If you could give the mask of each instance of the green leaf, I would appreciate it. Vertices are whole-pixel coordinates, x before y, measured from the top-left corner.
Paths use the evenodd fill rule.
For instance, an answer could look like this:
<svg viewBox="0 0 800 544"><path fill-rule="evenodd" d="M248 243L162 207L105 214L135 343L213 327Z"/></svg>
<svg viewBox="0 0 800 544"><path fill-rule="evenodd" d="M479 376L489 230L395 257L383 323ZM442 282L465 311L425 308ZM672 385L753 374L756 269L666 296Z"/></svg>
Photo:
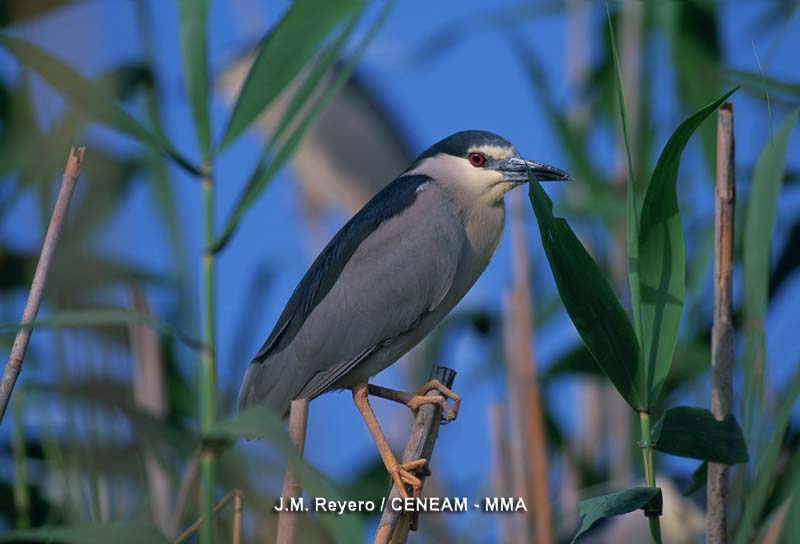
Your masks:
<svg viewBox="0 0 800 544"><path fill-rule="evenodd" d="M722 56L717 19L717 10L715 5L701 0L694 0L665 4L658 12L664 12L665 33L669 40L674 71L677 94L687 110L696 110L705 104L709 95L718 93L722 87L720 68L722 64ZM709 123L697 128L705 163L710 173L714 172L716 151L716 124Z"/></svg>
<svg viewBox="0 0 800 544"><path fill-rule="evenodd" d="M149 315L122 308L98 308L70 311L62 311L53 313L47 318L25 323L0 323L0 334L14 333L18 330L24 328L73 328L115 326L133 324L141 324L152 328L160 332L177 338L193 349L202 350L204 345L202 342L175 328Z"/></svg>
<svg viewBox="0 0 800 544"><path fill-rule="evenodd" d="M186 89L190 99L198 141L203 158L208 160L210 153L210 129L208 96L207 41L206 33L208 10L208 0L179 0L178 5L180 17L180 38L183 57L183 65Z"/></svg>
<svg viewBox="0 0 800 544"><path fill-rule="evenodd" d="M774 427L769 441L764 449L759 452L755 478L746 496L744 511L736 538L736 544L744 544L752 541L753 532L764 508L769 491L774 485L774 474L794 406L800 396L800 362L798 362L792 380L784 393L775 397L781 399L774 418ZM800 451L796 449L795 454Z"/></svg>
<svg viewBox="0 0 800 544"><path fill-rule="evenodd" d="M198 169L181 156L166 139L162 134L153 132L145 127L124 110L103 88L84 77L66 64L37 46L24 40L5 34L0 34L0 44L4 47L19 61L35 71L57 90L62 93L69 102L92 120L112 127L148 145L165 152L184 168L193 173L199 173Z"/></svg>
<svg viewBox="0 0 800 544"><path fill-rule="evenodd" d="M265 438L292 464L296 474L303 487L313 497L323 497L333 500L340 500L344 498L343 494L338 490L318 471L302 458L292 443L280 418L264 406L256 405L240 413L232 419L216 423L203 438L209 444L222 443L242 437L247 439ZM357 542L363 540L360 524L354 516L332 516L322 515L319 519L339 542Z"/></svg>
<svg viewBox="0 0 800 544"><path fill-rule="evenodd" d="M252 174L232 211L225 222L222 233L213 245L212 250L218 253L227 244L245 213L253 204L274 177L292 156L309 126L333 98L350 76L356 65L365 52L367 47L389 14L394 2L390 0L386 4L353 53L346 64L338 72L334 81L310 108L303 119L295 128L275 155L271 157L268 165L260 164Z"/></svg>
<svg viewBox="0 0 800 544"><path fill-rule="evenodd" d="M741 84L744 90L750 92L759 98L764 97L764 89L786 96L793 100L800 100L800 83L790 82L771 77L761 73L732 69L727 69L722 72L729 80Z"/></svg>
<svg viewBox="0 0 800 544"><path fill-rule="evenodd" d="M743 309L746 332L744 365L745 375L744 398L745 428L750 438L752 427L752 416L760 403L763 373L755 367L762 366L765 351L763 323L765 319L769 289L770 257L778 197L784 179L786 155L790 134L800 115L800 107L789 114L773 138L765 145L756 162L746 215L743 246L744 292Z"/></svg>
<svg viewBox="0 0 800 544"><path fill-rule="evenodd" d="M581 526L572 540L573 543L597 521L604 518L625 514L642 508L661 496L661 489L656 487L634 487L619 492L579 501L579 515L583 518Z"/></svg>
<svg viewBox="0 0 800 544"><path fill-rule="evenodd" d="M643 336L642 323L640 313L640 299L639 252L639 232L638 209L634 185L634 179L632 155L627 122L627 115L623 90L623 84L621 70L609 8L606 2L606 11L613 62L615 68L616 90L626 158L627 173L626 224L627 257L629 282L633 315L633 323L637 338L641 344Z"/></svg>
<svg viewBox="0 0 800 544"><path fill-rule="evenodd" d="M324 40L338 24L361 8L363 0L342 0L334 2L318 2L314 0L296 0L283 17L264 39L237 99L220 146L222 150L244 131L255 119L281 92L308 63Z"/></svg>
<svg viewBox="0 0 800 544"><path fill-rule="evenodd" d="M68 527L42 527L34 529L7 532L0 535L0 542L57 542L81 544L106 544L110 542L117 544L139 544L145 542L155 544L169 544L169 540L164 537L155 527L138 523L122 522L117 522L104 525L92 525Z"/></svg>
<svg viewBox="0 0 800 544"><path fill-rule="evenodd" d="M779 542L784 543L792 543L800 532L800 488L795 487L793 493L788 499L788 509L784 518Z"/></svg>
<svg viewBox="0 0 800 544"><path fill-rule="evenodd" d="M731 465L748 461L747 447L741 430L734 416L730 414L722 421L717 420L708 409L682 406L670 408L653 428L653 436L656 443L655 449L664 453L706 461Z"/></svg>
<svg viewBox="0 0 800 544"><path fill-rule="evenodd" d="M657 400L671 363L681 317L685 285L685 247L676 188L680 158L691 136L704 120L737 89L734 88L683 121L670 138L662 151L650 180L641 210L639 237L639 270L641 285L642 352L647 380L646 401L649 409Z"/></svg>
<svg viewBox="0 0 800 544"><path fill-rule="evenodd" d="M312 97L313 93L317 91L323 81L323 77L328 73L341 56L343 48L363 13L363 9L350 19L347 25L341 30L336 38L319 56L313 64L313 66L298 89L292 96L270 139L268 149L274 149L279 141L283 140L286 132Z"/></svg>
<svg viewBox="0 0 800 544"><path fill-rule="evenodd" d="M689 488L683 492L683 496L688 497L704 487L707 483L708 475L708 462L704 460L692 474L692 482Z"/></svg>
<svg viewBox="0 0 800 544"><path fill-rule="evenodd" d="M625 400L635 410L647 409L644 372L640 365L639 346L629 320L606 278L575 235L565 220L553 216L553 204L538 182L530 179L529 195L538 223L543 246L561 298L572 321L592 355Z"/></svg>

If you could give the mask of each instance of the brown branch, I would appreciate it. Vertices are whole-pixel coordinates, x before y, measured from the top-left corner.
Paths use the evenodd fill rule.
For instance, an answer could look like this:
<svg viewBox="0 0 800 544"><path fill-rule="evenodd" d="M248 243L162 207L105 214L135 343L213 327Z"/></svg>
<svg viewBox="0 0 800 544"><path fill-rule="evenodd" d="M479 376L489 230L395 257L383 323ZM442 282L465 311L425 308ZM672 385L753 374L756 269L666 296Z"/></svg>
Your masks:
<svg viewBox="0 0 800 544"><path fill-rule="evenodd" d="M418 459L427 459L429 464L437 437L442 414L441 407L437 404L425 404L420 407L415 418L407 445L402 458L402 464ZM415 520L413 513L392 509L393 500L401 498L401 494L396 487L392 487L384 508L373 544L402 544L406 542L409 530L417 528L411 525ZM431 379L436 380L451 389L456 374L454 370L444 367L435 367ZM426 396L441 396L440 391L430 390ZM424 484L425 474L421 472L416 474Z"/></svg>
<svg viewBox="0 0 800 544"><path fill-rule="evenodd" d="M715 201L714 269L714 319L712 331L712 374L711 411L717 419L722 420L732 411L732 375L734 330L732 322L732 288L735 192L734 165L733 105L727 101L719 110L717 133L717 167ZM729 466L709 462L707 486L707 543L720 544L727 542L727 512L726 503L728 494Z"/></svg>
<svg viewBox="0 0 800 544"><path fill-rule="evenodd" d="M35 321L44 292L48 272L52 262L54 252L64 224L70 201L78 179L85 149L85 146L72 146L70 152L54 210L44 240L21 321L24 325ZM23 327L18 331L0 383L0 423L1 423L14 387L21 370L23 361L32 332L32 327Z"/></svg>
<svg viewBox="0 0 800 544"><path fill-rule="evenodd" d="M232 502L234 506L232 541L235 544L239 544L241 536L242 495L241 490L233 490L225 495L212 510L212 517L217 515L228 503ZM189 527L179 536L175 539L174 544L180 544L196 533L205 519L204 514Z"/></svg>
<svg viewBox="0 0 800 544"><path fill-rule="evenodd" d="M309 399L297 399L292 402L290 407L289 428L290 439L301 455L304 449L307 425ZM279 514L276 544L295 544L299 515L295 512L288 512L285 508ZM300 497L303 492L291 462L286 467L283 487L281 495L285 504L289 504L291 499Z"/></svg>

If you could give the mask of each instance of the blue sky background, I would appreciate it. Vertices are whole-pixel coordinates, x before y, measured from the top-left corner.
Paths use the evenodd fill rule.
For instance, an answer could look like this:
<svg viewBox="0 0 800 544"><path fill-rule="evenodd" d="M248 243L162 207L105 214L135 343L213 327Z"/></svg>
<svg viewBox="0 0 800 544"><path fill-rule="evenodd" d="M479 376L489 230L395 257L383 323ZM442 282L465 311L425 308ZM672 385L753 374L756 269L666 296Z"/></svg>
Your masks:
<svg viewBox="0 0 800 544"><path fill-rule="evenodd" d="M504 34L512 31L524 36L544 64L556 96L565 104L570 91L565 86L565 21L561 15L519 21L507 30L488 29L484 22L488 3L475 0L431 2L398 2L357 71L402 126L415 153L458 129L486 129L506 136L527 157L569 169L569 165ZM218 346L220 389L236 390L249 360L269 333L292 289L320 248L313 246L302 224L291 169L285 169L259 199L218 261ZM454 494L479 495L488 451L487 404L502 396L502 382L486 383L479 371L491 354L472 333L451 336L443 363L458 370L457 388L465 399L457 423L442 429L433 468ZM131 1L89 1L19 28L20 33L92 77L124 61L138 60L142 53ZM781 28L755 33L752 22L765 8L766 2L723 2L720 26L724 58L730 67L757 72L756 51L766 73L778 79L800 81L796 54L800 43L800 17L794 16ZM376 451L347 393L323 395L312 403L307 451L310 461L336 480L347 481L354 468L377 459ZM106 232L97 234L97 245L104 251L156 271L169 272L170 248L161 223L154 220L149 185L137 183ZM152 0L150 6L158 15L154 29L165 129L175 146L190 157L198 157L189 107L183 89L175 3ZM220 71L230 59L260 38L288 4L284 2L212 1L209 51L213 70ZM797 363L800 352L796 339L800 284L796 273L771 304L766 325L770 383L780 385ZM249 132L215 162L218 218L226 217L258 158L259 139ZM644 61L659 66L653 90L658 126L656 144L660 149L671 131L688 112L679 108L665 40L655 37L643 53ZM737 166L751 165L770 133L765 103L741 91L734 96ZM201 244L200 188L198 182L173 166L170 170L186 235L192 283L197 285ZM36 250L43 235L37 204L31 193L0 219L0 236L10 248ZM712 192L696 140L691 143L681 167L680 194L709 222L713 217ZM479 306L498 307L510 284L508 240L506 236L489 268L462 303L462 307ZM535 347L539 363L546 367L578 338L563 314L537 332ZM539 244L533 215L526 206L526 228L538 289L552 291L552 280ZM546 393L561 422L573 423L576 399L571 382L562 381ZM447 27L463 29L463 37L449 50L422 60L415 54L431 35ZM41 124L46 127L63 108L63 100L36 79L37 106ZM794 186L781 193L777 232L792 223L800 210L800 191ZM399 450L410 419L401 416L403 409L376 403ZM594 137L592 153L605 168L614 169L617 163L609 143L614 136L611 132ZM248 290L255 273L265 267L275 273L262 300L248 300ZM125 152L138 145L102 127L93 127L90 134ZM211 114L217 139L227 119L229 107L216 95ZM394 367L376 378L382 385L409 388L405 373ZM244 310L257 334L238 346L237 325ZM41 360L23 371L22 380L43 378L50 370ZM796 130L790 142L788 165L800 168L800 139ZM25 299L21 295L1 312L4 321L16 321ZM4 77L17 77L18 70L5 52L1 52L0 70ZM164 293L152 292L156 312L167 312L174 301ZM34 333L35 354L46 357L49 332ZM750 181L742 170L737 179L741 197L748 193ZM603 3L589 5L593 21L605 17ZM183 329L199 332L199 318L180 324ZM328 218L332 227L342 224L346 217L334 212ZM776 128L786 112L776 106L772 112ZM195 372L189 351L182 366L186 372ZM602 36L591 35L587 43L598 44ZM707 404L706 393L690 401ZM492 2L499 9L517 2ZM557 200L559 190L547 188Z"/></svg>

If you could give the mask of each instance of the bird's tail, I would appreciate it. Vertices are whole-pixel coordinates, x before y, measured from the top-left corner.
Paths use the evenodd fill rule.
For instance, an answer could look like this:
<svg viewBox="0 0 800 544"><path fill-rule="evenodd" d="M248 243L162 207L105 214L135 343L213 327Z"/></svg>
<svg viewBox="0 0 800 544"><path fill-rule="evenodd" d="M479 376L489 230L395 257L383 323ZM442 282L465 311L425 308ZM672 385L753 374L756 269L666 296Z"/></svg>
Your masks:
<svg viewBox="0 0 800 544"><path fill-rule="evenodd" d="M291 365L282 364L278 361L267 362L254 360L249 365L241 385L238 400L238 409L240 413L250 406L258 404L264 405L276 413L280 417L284 418L288 415L289 405L297 393Z"/></svg>

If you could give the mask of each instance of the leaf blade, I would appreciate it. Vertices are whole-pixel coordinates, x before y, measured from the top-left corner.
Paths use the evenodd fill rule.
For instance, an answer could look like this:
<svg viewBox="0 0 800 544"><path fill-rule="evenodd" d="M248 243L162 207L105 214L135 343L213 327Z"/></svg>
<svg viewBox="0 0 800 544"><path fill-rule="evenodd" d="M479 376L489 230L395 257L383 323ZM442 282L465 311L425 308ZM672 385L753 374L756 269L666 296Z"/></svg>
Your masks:
<svg viewBox="0 0 800 544"><path fill-rule="evenodd" d="M743 433L734 416L730 414L722 421L717 420L709 410L702 408L680 406L670 408L654 427L653 432L656 443L655 449L671 455L730 465L741 463L746 463L749 459Z"/></svg>
<svg viewBox="0 0 800 544"><path fill-rule="evenodd" d="M649 409L656 402L670 367L675 345L682 312L685 287L685 246L677 195L677 180L680 158L690 138L703 121L738 88L733 88L683 121L673 133L662 151L652 175L645 196L640 217L638 250L641 303L640 314L642 321L642 351L647 382L647 400Z"/></svg>
<svg viewBox="0 0 800 544"><path fill-rule="evenodd" d="M595 262L574 234L566 221L553 215L552 202L535 179L530 179L529 195L538 223L543 246L561 298L570 317L590 352L625 400L635 411L646 409L645 385L644 374L640 365L639 346L629 320L607 280Z"/></svg>
<svg viewBox="0 0 800 544"><path fill-rule="evenodd" d="M323 497L334 500L343 498L342 494L318 471L302 457L292 443L280 418L263 405L255 405L230 419L216 423L203 439L212 443L237 438L265 438L290 462L300 482L312 497ZM363 538L360 525L353 516L320 516L320 520L336 539L337 542L357 542Z"/></svg>
<svg viewBox="0 0 800 544"><path fill-rule="evenodd" d="M281 92L310 60L325 37L349 14L355 13L362 4L362 0L348 0L321 3L314 0L297 0L284 16L265 38L237 98L220 146L222 150L244 131L255 119Z"/></svg>
<svg viewBox="0 0 800 544"><path fill-rule="evenodd" d="M216 253L222 250L230 240L242 218L273 178L288 161L300 143L307 129L325 107L334 97L336 93L352 74L356 64L363 55L372 39L388 16L394 4L393 0L389 0L385 4L383 9L343 68L339 72L331 85L310 109L304 118L286 139L284 143L266 166L261 162L250 177L244 190L224 223L223 231L211 247L212 251Z"/></svg>
<svg viewBox="0 0 800 544"><path fill-rule="evenodd" d="M35 71L57 90L74 106L96 122L110 126L147 145L164 152L191 173L199 173L199 169L181 156L161 133L151 131L129 114L110 96L104 90L66 64L30 42L5 34L0 34L0 45L7 49L19 61Z"/></svg>
<svg viewBox="0 0 800 544"><path fill-rule="evenodd" d="M178 0L180 27L180 39L183 58L184 74L186 89L190 100L198 142L203 158L208 160L210 152L210 126L208 96L207 33L208 0Z"/></svg>
<svg viewBox="0 0 800 544"><path fill-rule="evenodd" d="M138 523L120 522L116 522L105 525L92 525L65 527L54 526L8 532L0 535L0 542L51 542L55 541L79 544L103 544L109 542L114 542L118 544L135 544L143 542L151 542L155 544L169 544L169 540L164 537L155 527Z"/></svg>
<svg viewBox="0 0 800 544"><path fill-rule="evenodd" d="M193 349L200 350L204 348L203 342L192 337L176 328L149 315L124 308L93 308L77 310L56 312L46 318L24 323L0 323L0 334L13 333L22 328L71 328L126 325L134 323L150 327L162 333L175 337Z"/></svg>
<svg viewBox="0 0 800 544"><path fill-rule="evenodd" d="M603 518L616 516L632 512L642 508L656 499L661 493L661 489L656 487L634 487L622 491L580 501L579 506L579 514L582 518L581 526L572 540L573 543L583 534L590 529L595 522Z"/></svg>

